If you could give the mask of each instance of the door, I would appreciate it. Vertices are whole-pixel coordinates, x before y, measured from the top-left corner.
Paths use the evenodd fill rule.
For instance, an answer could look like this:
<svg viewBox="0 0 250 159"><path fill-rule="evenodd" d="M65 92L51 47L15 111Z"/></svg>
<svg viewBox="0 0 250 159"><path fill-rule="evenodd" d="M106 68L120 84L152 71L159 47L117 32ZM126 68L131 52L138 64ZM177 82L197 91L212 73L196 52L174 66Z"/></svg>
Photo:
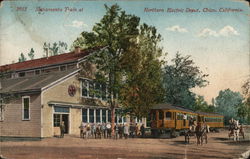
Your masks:
<svg viewBox="0 0 250 159"><path fill-rule="evenodd" d="M69 120L68 119L69 115L67 114L61 114L62 116L62 121L64 121L65 127L65 134L68 134L69 132Z"/></svg>
<svg viewBox="0 0 250 159"><path fill-rule="evenodd" d="M56 131L56 134L59 134L60 129L60 125L62 121L64 121L65 129L65 134L68 134L69 132L69 115L67 114L54 114L54 131Z"/></svg>

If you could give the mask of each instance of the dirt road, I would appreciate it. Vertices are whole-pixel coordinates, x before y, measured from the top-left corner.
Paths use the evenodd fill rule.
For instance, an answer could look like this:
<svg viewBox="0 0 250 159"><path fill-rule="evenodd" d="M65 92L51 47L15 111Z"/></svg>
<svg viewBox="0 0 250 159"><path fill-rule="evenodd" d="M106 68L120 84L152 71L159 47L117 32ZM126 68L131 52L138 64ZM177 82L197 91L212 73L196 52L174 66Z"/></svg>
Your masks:
<svg viewBox="0 0 250 159"><path fill-rule="evenodd" d="M141 158L145 159L149 158L156 159L206 159L222 158L224 159L235 158L239 158L240 154L250 149L250 136L248 135L244 141L236 142L227 139L227 130L219 133L209 133L208 144L201 146L196 146L196 139L192 137L190 144L185 144L183 136L171 139L142 139L138 138L132 139L122 139L118 140L110 139L81 139L76 136L65 136L65 138L47 138L40 141L11 142L0 142L0 154L9 159L50 159L54 158L67 159L96 158L101 159L105 158L112 159L128 159L132 158L137 159Z"/></svg>

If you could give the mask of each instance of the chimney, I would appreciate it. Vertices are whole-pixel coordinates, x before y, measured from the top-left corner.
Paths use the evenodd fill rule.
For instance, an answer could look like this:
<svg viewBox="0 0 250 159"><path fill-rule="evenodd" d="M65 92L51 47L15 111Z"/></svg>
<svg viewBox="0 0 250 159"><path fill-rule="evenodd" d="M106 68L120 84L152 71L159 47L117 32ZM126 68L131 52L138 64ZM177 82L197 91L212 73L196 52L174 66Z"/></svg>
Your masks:
<svg viewBox="0 0 250 159"><path fill-rule="evenodd" d="M78 46L76 46L75 49L74 53L77 54L81 52L81 48Z"/></svg>

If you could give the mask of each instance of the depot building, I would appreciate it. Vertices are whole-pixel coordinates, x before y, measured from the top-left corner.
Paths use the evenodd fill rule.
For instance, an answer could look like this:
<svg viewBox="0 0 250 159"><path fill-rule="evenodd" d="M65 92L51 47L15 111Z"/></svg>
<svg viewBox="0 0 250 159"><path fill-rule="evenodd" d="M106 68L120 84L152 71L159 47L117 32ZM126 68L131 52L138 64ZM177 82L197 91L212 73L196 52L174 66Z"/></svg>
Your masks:
<svg viewBox="0 0 250 159"><path fill-rule="evenodd" d="M82 121L88 123L104 123L111 122L111 113L109 105L107 102L107 84L95 82L94 77L95 67L87 61L87 57L105 48L99 48L84 50L76 48L73 52L32 60L6 65L0 66L0 72L5 75L0 82L0 136L3 137L33 137L37 138L52 137L60 134L59 126L62 121L64 121L66 129L66 134L70 134L79 135L79 127ZM120 116L117 114L115 118L116 123L130 122L130 116Z"/></svg>

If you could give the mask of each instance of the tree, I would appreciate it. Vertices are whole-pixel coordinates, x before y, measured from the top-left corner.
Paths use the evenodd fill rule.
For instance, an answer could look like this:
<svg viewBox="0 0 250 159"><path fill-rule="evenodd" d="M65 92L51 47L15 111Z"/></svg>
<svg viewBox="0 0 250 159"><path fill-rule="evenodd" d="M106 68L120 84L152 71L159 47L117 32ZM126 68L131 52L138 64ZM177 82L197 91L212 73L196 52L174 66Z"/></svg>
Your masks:
<svg viewBox="0 0 250 159"><path fill-rule="evenodd" d="M21 53L19 59L18 60L19 62L23 62L27 60L23 53Z"/></svg>
<svg viewBox="0 0 250 159"><path fill-rule="evenodd" d="M171 103L171 104L184 106L188 108L192 108L194 106L195 102L195 95L191 90L192 88L199 87L205 87L208 83L208 82L205 78L209 75L207 74L203 74L198 67L194 65L194 61L189 58L192 56L181 56L181 54L177 53L174 59L170 60L174 63L171 65L167 65L164 69L164 86L166 91L165 94L165 100L167 103Z"/></svg>
<svg viewBox="0 0 250 159"><path fill-rule="evenodd" d="M244 103L244 105L242 105L240 111L237 113L244 118L246 117L246 120L249 125L250 123L250 78L248 78L245 83L244 83L242 87L243 91L243 95L245 96Z"/></svg>
<svg viewBox="0 0 250 159"><path fill-rule="evenodd" d="M227 90L220 91L218 96L215 98L215 102L216 110L224 115L225 123L228 124L228 122L231 118L235 118L238 119L237 112L238 114L238 108L241 107L242 103L243 103L243 99L242 95L238 92L234 92L229 89L225 89Z"/></svg>
<svg viewBox="0 0 250 159"><path fill-rule="evenodd" d="M122 59L121 63L123 68L125 68L125 77L124 84L121 90L121 103L126 109L131 110L127 113L132 113L131 115L139 118L146 117L151 107L158 102L162 101L163 92L162 79L162 71L161 67L164 61L160 61L159 58L162 54L162 49L158 45L161 40L161 36L157 33L155 28L147 25L148 24L144 24L140 26L139 34L137 38L134 38L135 42L135 46L130 47L128 52L125 53Z"/></svg>
<svg viewBox="0 0 250 159"><path fill-rule="evenodd" d="M204 96L202 96L198 95L196 98L194 107L192 108L197 111L210 112L215 112L215 107L212 103L212 105L210 105L204 100Z"/></svg>
<svg viewBox="0 0 250 159"><path fill-rule="evenodd" d="M138 35L138 27L140 18L133 15L129 15L124 12L126 11L121 11L121 9L117 4L109 7L105 4L106 13L100 21L100 22L95 24L91 32L82 32L80 37L75 40L72 46L80 46L83 48L90 48L104 46L107 48L89 57L89 59L92 63L96 65L97 69L97 77L106 83L108 87L109 100L108 101L110 105L111 111L111 119L112 131L114 134L115 109L118 104L118 94L122 84L122 75L123 69L120 62L124 54L129 51L129 47L133 44L133 40L130 39Z"/></svg>
<svg viewBox="0 0 250 159"><path fill-rule="evenodd" d="M32 60L34 59L34 49L32 47L30 51L28 54L28 55L31 61Z"/></svg>
<svg viewBox="0 0 250 159"><path fill-rule="evenodd" d="M65 53L65 51L66 51L68 47L67 43L60 41L58 42L51 43L47 43L45 42L43 46L43 51L44 49L45 55L43 56L47 57L48 56L52 56L60 54Z"/></svg>

